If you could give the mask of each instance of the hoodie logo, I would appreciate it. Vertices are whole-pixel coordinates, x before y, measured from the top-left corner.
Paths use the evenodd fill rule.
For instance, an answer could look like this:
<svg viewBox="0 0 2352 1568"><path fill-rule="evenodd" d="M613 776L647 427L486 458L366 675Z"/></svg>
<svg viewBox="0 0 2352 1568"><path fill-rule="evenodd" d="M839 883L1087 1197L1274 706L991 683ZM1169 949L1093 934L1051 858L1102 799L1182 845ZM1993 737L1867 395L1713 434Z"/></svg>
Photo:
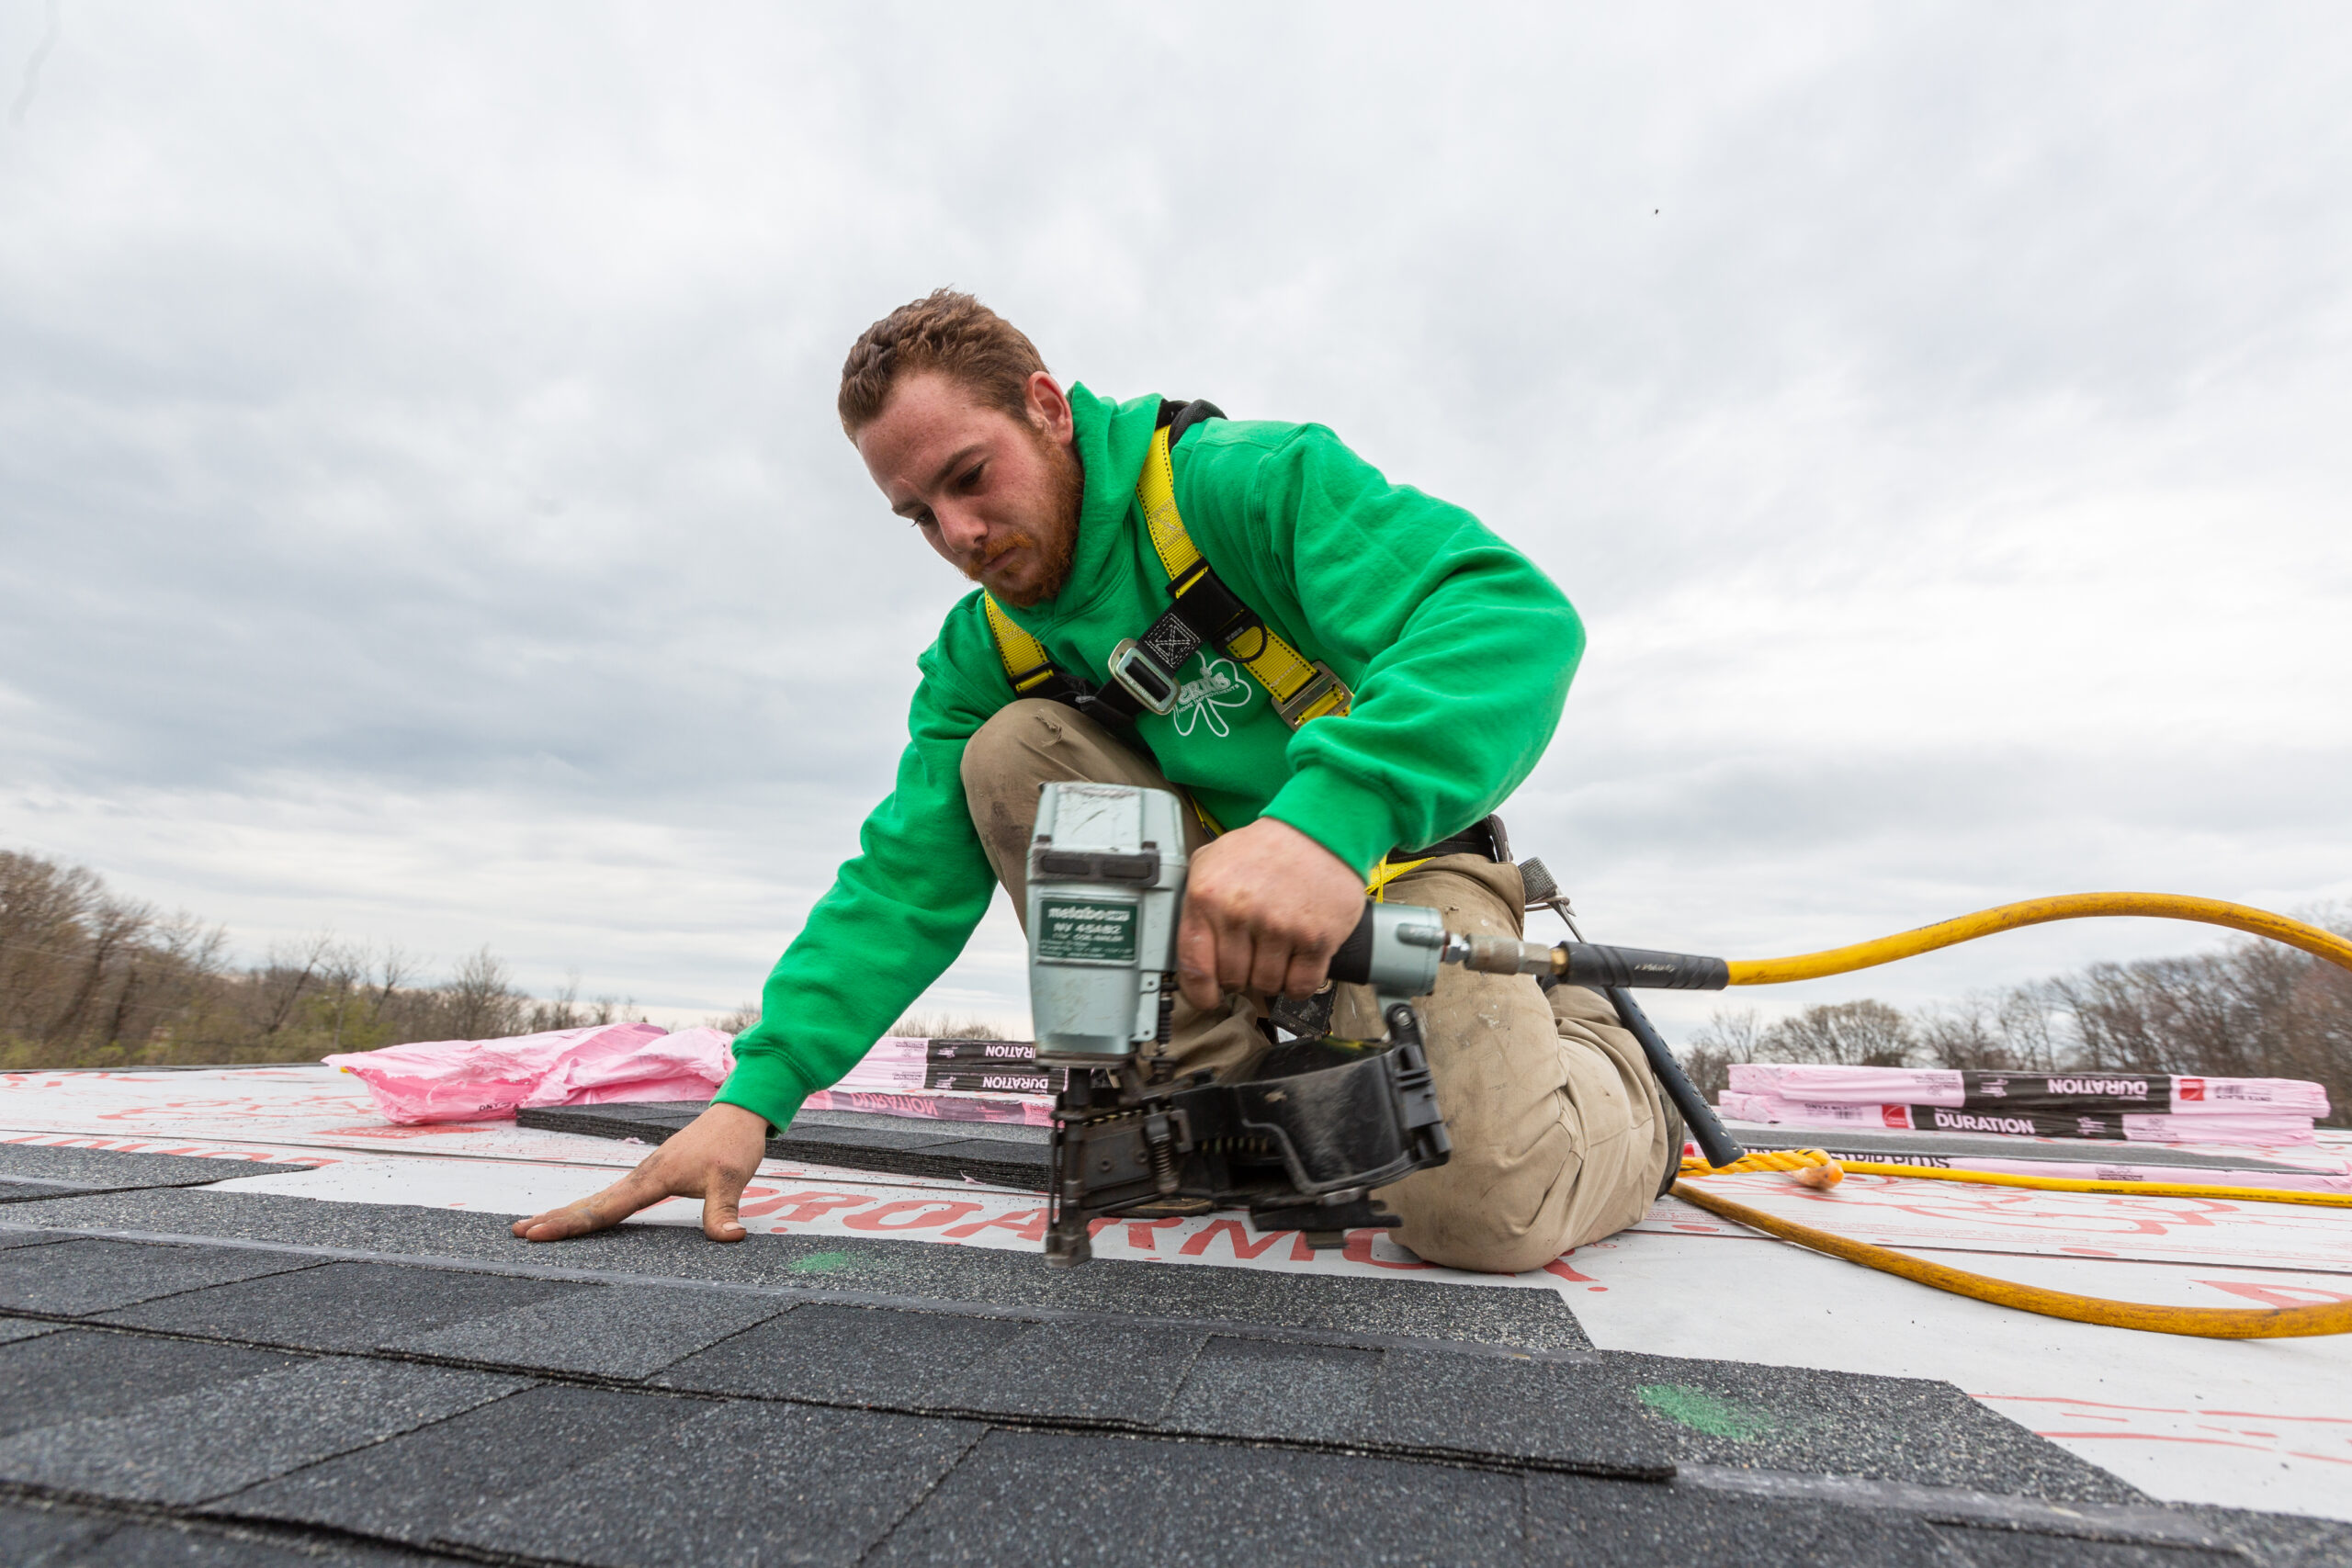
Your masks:
<svg viewBox="0 0 2352 1568"><path fill-rule="evenodd" d="M1251 688L1247 679L1234 661L1220 658L1212 660L1203 653L1203 675L1181 685L1172 716L1179 736L1191 737L1197 723L1210 734L1221 738L1230 735L1230 726L1222 709L1242 709L1251 701Z"/></svg>

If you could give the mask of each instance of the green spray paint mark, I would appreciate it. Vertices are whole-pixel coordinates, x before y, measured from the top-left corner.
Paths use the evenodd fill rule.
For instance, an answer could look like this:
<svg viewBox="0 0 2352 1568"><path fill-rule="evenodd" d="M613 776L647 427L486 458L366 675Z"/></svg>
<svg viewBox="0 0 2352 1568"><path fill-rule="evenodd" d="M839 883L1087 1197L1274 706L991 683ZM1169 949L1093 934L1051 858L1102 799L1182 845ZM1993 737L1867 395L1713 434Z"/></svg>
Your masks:
<svg viewBox="0 0 2352 1568"><path fill-rule="evenodd" d="M853 1254L843 1251L824 1251L808 1255L787 1265L788 1271L798 1273L829 1273L854 1265L856 1260Z"/></svg>
<svg viewBox="0 0 2352 1568"><path fill-rule="evenodd" d="M1642 1404L1680 1425L1708 1435L1745 1442L1769 1434L1780 1424L1770 1411L1724 1398L1695 1386L1674 1384L1645 1384L1636 1390Z"/></svg>

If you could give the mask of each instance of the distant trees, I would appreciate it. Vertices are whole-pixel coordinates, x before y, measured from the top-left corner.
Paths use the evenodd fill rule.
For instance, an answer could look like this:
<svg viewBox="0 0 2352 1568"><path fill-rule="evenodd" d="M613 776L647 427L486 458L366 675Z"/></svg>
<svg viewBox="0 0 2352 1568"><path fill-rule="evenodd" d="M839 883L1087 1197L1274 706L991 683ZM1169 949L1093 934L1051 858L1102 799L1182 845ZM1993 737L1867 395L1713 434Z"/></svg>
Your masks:
<svg viewBox="0 0 2352 1568"><path fill-rule="evenodd" d="M2308 1078L2326 1087L2333 1110L2329 1123L2352 1126L2352 973L2278 943L2245 940L2211 954L2094 964L2075 973L1925 1008L1911 1015L1876 999L1812 1007L1766 1027L1752 1010L1722 1010L1693 1034L1683 1058L1687 1071L1709 1099L1727 1086L1729 1066L1743 1062L1799 1062L2043 1071L2067 1070ZM2352 936L2352 908L2308 913L2312 922Z"/></svg>
<svg viewBox="0 0 2352 1568"><path fill-rule="evenodd" d="M486 946L460 961L453 976L436 985L423 982L419 959L393 944L379 949L323 933L271 946L260 964L240 967L232 962L223 928L113 895L95 873L27 854L0 850L0 1069L308 1060L339 1050L364 1050L409 1040L484 1038L612 1021L633 1013L633 1004L608 999L580 1005L576 977L552 1000L537 1000L516 988L505 965Z"/></svg>

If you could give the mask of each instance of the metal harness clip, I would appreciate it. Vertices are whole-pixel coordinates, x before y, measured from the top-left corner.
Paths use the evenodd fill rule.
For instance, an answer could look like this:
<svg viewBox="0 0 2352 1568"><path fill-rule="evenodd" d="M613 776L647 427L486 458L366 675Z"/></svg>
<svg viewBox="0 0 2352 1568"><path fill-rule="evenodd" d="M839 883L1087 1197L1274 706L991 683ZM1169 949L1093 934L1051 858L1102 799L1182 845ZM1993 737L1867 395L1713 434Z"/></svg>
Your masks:
<svg viewBox="0 0 2352 1568"><path fill-rule="evenodd" d="M1126 638L1116 645L1108 660L1108 671L1112 679L1132 695L1145 708L1162 716L1175 710L1180 688L1176 675L1163 667L1136 638Z"/></svg>

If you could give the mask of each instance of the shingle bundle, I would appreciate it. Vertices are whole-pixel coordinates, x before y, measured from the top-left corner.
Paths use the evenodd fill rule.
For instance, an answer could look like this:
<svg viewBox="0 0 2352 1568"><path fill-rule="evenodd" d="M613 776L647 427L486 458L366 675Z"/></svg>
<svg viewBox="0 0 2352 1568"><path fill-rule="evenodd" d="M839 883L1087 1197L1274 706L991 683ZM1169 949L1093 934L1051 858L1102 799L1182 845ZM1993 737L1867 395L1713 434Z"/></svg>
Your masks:
<svg viewBox="0 0 2352 1568"><path fill-rule="evenodd" d="M1733 1066L1718 1109L1736 1120L1803 1125L2172 1143L2312 1143L2313 1120L2328 1114L2329 1102L2321 1085L2302 1080L2088 1072L2042 1074L2001 1071L1750 1064Z"/></svg>
<svg viewBox="0 0 2352 1568"><path fill-rule="evenodd" d="M1040 1067L1033 1042L885 1036L840 1082L840 1089L902 1093L930 1090L1049 1097L1059 1093L1065 1074L1061 1069Z"/></svg>

